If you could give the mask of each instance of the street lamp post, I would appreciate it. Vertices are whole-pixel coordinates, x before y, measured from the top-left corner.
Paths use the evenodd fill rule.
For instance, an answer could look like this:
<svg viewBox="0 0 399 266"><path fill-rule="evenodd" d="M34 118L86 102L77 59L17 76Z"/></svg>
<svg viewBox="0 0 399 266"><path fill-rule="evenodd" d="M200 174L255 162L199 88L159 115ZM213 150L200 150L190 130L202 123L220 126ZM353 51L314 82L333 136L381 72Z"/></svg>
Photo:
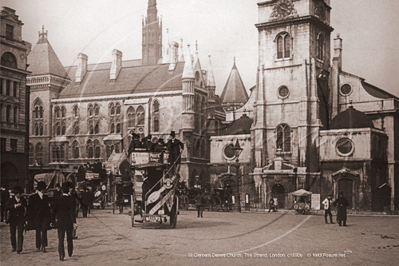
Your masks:
<svg viewBox="0 0 399 266"><path fill-rule="evenodd" d="M240 184L239 185L240 175L239 167L240 169L239 157L243 150L240 146L238 141L237 139L233 149L232 147L232 149L235 153L236 161L234 165L236 168L236 187L237 187L234 194L235 194L235 203L233 207L233 212L241 212L240 197L240 188L239 190Z"/></svg>

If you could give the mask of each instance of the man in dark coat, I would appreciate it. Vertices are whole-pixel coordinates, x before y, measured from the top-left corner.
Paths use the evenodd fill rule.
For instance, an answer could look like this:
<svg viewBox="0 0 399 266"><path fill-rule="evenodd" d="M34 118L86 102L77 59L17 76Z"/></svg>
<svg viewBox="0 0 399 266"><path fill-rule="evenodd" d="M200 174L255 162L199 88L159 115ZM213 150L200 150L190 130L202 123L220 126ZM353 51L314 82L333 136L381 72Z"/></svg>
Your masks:
<svg viewBox="0 0 399 266"><path fill-rule="evenodd" d="M82 214L83 218L86 218L87 216L88 211L90 207L91 201L91 194L88 190L86 186L84 186L83 191L81 193L81 204Z"/></svg>
<svg viewBox="0 0 399 266"><path fill-rule="evenodd" d="M203 218L203 206L205 203L205 199L202 191L201 190L200 194L199 194L195 197L197 212L197 217L199 217Z"/></svg>
<svg viewBox="0 0 399 266"><path fill-rule="evenodd" d="M21 253L23 246L23 233L25 222L25 218L27 203L25 199L21 197L23 190L20 186L16 186L13 190L14 196L8 200L7 204L6 211L9 211L9 216L8 221L10 225L10 233L12 249L13 253L15 250L19 254ZM18 239L16 236L16 232L18 235ZM17 245L17 238L19 243Z"/></svg>
<svg viewBox="0 0 399 266"><path fill-rule="evenodd" d="M32 223L33 228L36 230L36 251L46 252L46 246L48 245L47 238L47 231L50 225L51 213L50 209L48 196L43 193L46 187L45 183L41 180L36 187L37 193L33 194L29 199L28 212L27 214L28 218L28 223Z"/></svg>
<svg viewBox="0 0 399 266"><path fill-rule="evenodd" d="M56 223L58 234L58 248L59 258L62 262L65 257L64 242L65 232L67 236L68 250L68 254L70 258L73 253L73 228L76 223L75 210L75 200L68 194L69 190L68 184L62 187L62 197L55 203L52 221Z"/></svg>
<svg viewBox="0 0 399 266"><path fill-rule="evenodd" d="M342 226L342 222L344 227L346 224L347 216L346 207L349 206L349 202L347 200L343 195L343 191L339 193L339 197L334 203L336 207L337 205L337 219L339 226Z"/></svg>
<svg viewBox="0 0 399 266"><path fill-rule="evenodd" d="M59 183L56 183L55 188L56 190L54 192L54 202L55 202L59 199L60 199L62 195L61 188Z"/></svg>
<svg viewBox="0 0 399 266"><path fill-rule="evenodd" d="M171 165L176 164L174 165L174 169L175 171L171 173L173 174L177 174L179 172L181 159L180 152L184 149L184 145L180 140L176 139L175 135L175 131L171 131L171 139L168 141L167 146L169 153L169 162Z"/></svg>
<svg viewBox="0 0 399 266"><path fill-rule="evenodd" d="M7 222L7 212L5 211L7 202L9 199L9 194L8 189L4 186L3 188L2 186L0 191L1 197L1 221L2 223L5 219Z"/></svg>

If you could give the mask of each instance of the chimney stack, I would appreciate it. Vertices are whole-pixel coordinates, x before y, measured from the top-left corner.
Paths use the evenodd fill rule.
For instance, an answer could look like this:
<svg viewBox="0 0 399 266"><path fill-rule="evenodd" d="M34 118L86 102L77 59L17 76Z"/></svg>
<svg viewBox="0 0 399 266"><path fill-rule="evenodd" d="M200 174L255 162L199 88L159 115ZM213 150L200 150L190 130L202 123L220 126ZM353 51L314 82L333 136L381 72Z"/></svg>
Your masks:
<svg viewBox="0 0 399 266"><path fill-rule="evenodd" d="M87 71L87 68L88 56L82 53L79 53L78 57L78 66L75 77L75 83L80 83L82 82Z"/></svg>
<svg viewBox="0 0 399 266"><path fill-rule="evenodd" d="M117 78L122 67L122 52L116 49L114 49L112 53L113 57L112 64L110 72L110 79L115 81Z"/></svg>

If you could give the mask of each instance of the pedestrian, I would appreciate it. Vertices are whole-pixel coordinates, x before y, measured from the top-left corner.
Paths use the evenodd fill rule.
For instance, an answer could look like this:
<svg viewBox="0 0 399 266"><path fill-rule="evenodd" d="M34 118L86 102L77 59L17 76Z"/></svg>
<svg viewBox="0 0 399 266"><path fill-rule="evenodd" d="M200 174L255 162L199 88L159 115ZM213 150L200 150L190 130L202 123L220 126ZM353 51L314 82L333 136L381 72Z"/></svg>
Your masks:
<svg viewBox="0 0 399 266"><path fill-rule="evenodd" d="M269 205L269 212L268 210L269 214L272 209L275 213L276 210L275 203L273 198L270 198Z"/></svg>
<svg viewBox="0 0 399 266"><path fill-rule="evenodd" d="M170 136L171 137L168 142L167 146L169 153L169 157L168 159L172 167L173 165L172 174L176 174L179 172L181 160L181 155L180 157L181 152L184 148L184 145L180 140L176 139L176 136L175 131L171 131Z"/></svg>
<svg viewBox="0 0 399 266"><path fill-rule="evenodd" d="M346 226L347 215L346 208L348 205L349 207L349 203L347 200L344 196L342 190L340 193L339 191L339 196L337 200L334 203L336 207L337 205L337 219L339 226Z"/></svg>
<svg viewBox="0 0 399 266"><path fill-rule="evenodd" d="M8 190L6 186L2 186L0 190L1 198L1 222L7 221L7 214L6 209L7 201L8 201L10 196Z"/></svg>
<svg viewBox="0 0 399 266"><path fill-rule="evenodd" d="M36 193L31 196L30 195L27 213L28 218L27 223L28 228L30 227L36 230L36 251L39 252L39 251L46 252L46 247L48 244L47 235L47 231L50 227L51 215L48 196L44 194L46 186L44 181L39 181L36 189Z"/></svg>
<svg viewBox="0 0 399 266"><path fill-rule="evenodd" d="M66 186L68 185L69 191L69 193L68 193L75 201L75 206L74 210L75 214L75 217L78 217L78 214L80 206L81 199L81 195L80 193L78 194L75 189L73 184L70 182L68 182ZM73 239L77 239L78 238L77 233L77 225L75 222L73 229Z"/></svg>
<svg viewBox="0 0 399 266"><path fill-rule="evenodd" d="M61 199L62 193L61 188L59 183L56 183L55 188L56 190L54 192L54 202L56 202L60 197Z"/></svg>
<svg viewBox="0 0 399 266"><path fill-rule="evenodd" d="M18 251L17 252L19 255L22 251L23 247L23 234L25 222L25 219L27 204L26 200L22 197L23 190L20 186L16 186L13 190L14 196L8 200L7 204L6 209L9 213L8 222L10 225L10 236L11 238L12 252Z"/></svg>
<svg viewBox="0 0 399 266"><path fill-rule="evenodd" d="M334 224L333 220L332 219L331 207L332 203L332 197L333 196L329 195L328 196L322 203L324 206L325 213L324 217L325 219L325 223L328 224L327 219L327 215L329 215L330 219L330 223L333 224Z"/></svg>
<svg viewBox="0 0 399 266"><path fill-rule="evenodd" d="M58 246L59 260L64 261L65 255L64 243L65 235L66 233L67 239L68 256L71 257L73 253L73 230L76 224L75 209L75 200L69 194L69 186L65 183L62 188L62 195L60 199L56 202L55 202L53 215L52 220L56 224L58 236Z"/></svg>
<svg viewBox="0 0 399 266"><path fill-rule="evenodd" d="M82 214L83 218L86 218L88 213L88 211L90 207L91 196L90 193L87 188L85 184L81 193L81 204Z"/></svg>
<svg viewBox="0 0 399 266"><path fill-rule="evenodd" d="M200 194L199 194L195 197L197 213L197 217L199 217L203 218L203 207L205 199L202 191L201 190Z"/></svg>

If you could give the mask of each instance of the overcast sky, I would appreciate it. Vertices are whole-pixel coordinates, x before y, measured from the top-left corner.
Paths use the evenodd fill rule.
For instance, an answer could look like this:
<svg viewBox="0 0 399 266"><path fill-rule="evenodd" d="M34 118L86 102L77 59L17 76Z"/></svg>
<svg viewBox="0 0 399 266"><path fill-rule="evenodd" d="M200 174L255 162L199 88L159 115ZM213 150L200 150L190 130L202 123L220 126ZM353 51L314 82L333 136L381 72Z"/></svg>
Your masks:
<svg viewBox="0 0 399 266"><path fill-rule="evenodd" d="M117 49L123 52L123 60L141 59L141 45L142 17L146 16L148 0L1 0L1 5L14 9L23 23L23 39L35 45L38 40L38 34L43 24L48 33L49 41L64 66L75 65L77 56L81 51L88 55L90 64L100 62L110 62L112 58L112 50ZM236 59L236 64L247 90L255 85L257 62L257 30L254 25L257 21L257 0L157 0L159 17L162 17L165 42L166 29L169 28L169 39L179 43L182 37L184 45L191 44L191 51L194 52L197 39L202 68L207 69L208 63L208 55L212 55L212 63L217 87L216 92L220 95L233 65L234 56ZM334 29L332 38L339 32L343 41L343 70L366 79L367 82L399 96L399 0L331 0L331 25Z"/></svg>

